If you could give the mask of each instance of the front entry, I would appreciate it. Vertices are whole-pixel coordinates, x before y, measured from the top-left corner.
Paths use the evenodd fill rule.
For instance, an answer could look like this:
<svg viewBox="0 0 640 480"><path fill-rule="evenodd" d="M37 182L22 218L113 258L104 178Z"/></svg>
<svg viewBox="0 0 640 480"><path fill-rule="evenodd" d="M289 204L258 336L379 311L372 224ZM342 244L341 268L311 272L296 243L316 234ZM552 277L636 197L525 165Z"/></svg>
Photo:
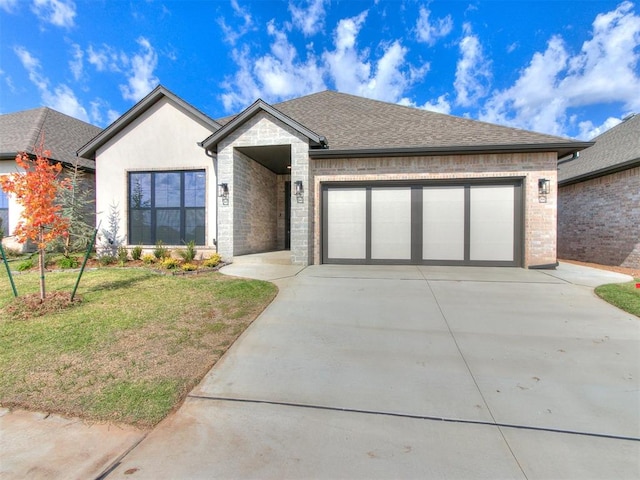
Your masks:
<svg viewBox="0 0 640 480"><path fill-rule="evenodd" d="M440 183L411 184L407 183L335 184L323 185L323 232L322 251L323 263L456 265L501 266L521 266L523 241L522 226L522 182L494 180L490 182Z"/></svg>
<svg viewBox="0 0 640 480"><path fill-rule="evenodd" d="M291 234L291 182L286 180L285 185L285 234L285 250L290 250Z"/></svg>

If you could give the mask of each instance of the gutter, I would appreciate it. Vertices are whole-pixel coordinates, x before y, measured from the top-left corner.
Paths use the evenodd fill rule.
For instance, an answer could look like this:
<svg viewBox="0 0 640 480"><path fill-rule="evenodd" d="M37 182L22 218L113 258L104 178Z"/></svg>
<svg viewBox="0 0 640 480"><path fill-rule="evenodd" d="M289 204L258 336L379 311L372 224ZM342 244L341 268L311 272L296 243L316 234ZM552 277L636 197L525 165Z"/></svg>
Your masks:
<svg viewBox="0 0 640 480"><path fill-rule="evenodd" d="M560 142L558 143L532 144L466 145L456 146L422 147L383 148L361 149L309 149L309 156L316 159L337 158L358 158L381 157L420 156L432 156L444 154L461 154L465 155L483 153L513 153L536 152L565 152L572 153L592 146L595 142Z"/></svg>
<svg viewBox="0 0 640 480"><path fill-rule="evenodd" d="M631 160L598 170L582 174L566 179L558 180L558 187L566 186L597 178L629 169L640 166L640 158L636 158Z"/></svg>

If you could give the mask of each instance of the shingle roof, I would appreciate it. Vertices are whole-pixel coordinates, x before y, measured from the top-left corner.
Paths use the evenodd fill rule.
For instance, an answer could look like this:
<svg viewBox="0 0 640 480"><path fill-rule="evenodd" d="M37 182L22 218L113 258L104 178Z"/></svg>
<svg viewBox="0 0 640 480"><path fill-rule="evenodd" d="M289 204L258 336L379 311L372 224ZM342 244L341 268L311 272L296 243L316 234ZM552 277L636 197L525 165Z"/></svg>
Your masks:
<svg viewBox="0 0 640 480"><path fill-rule="evenodd" d="M560 161L558 168L558 177L561 184L573 183L635 166L640 165L640 115L636 114L614 127L593 139L596 144L580 152L579 157L565 161Z"/></svg>
<svg viewBox="0 0 640 480"><path fill-rule="evenodd" d="M462 152L476 147L538 145L561 145L557 150L576 151L589 145L565 138L512 128L380 101L332 91L324 91L272 105L279 111L327 139L330 150L358 150L421 149L445 150L458 146ZM235 117L226 117L217 121L223 125ZM331 154L324 151L317 154Z"/></svg>
<svg viewBox="0 0 640 480"><path fill-rule="evenodd" d="M95 166L94 161L76 158L76 149L100 133L102 129L47 107L41 107L35 109L0 115L0 157L5 158L10 158L23 151L34 154L34 146L38 146L43 136L45 149L50 151L52 159L70 164L77 162L81 166L94 170Z"/></svg>

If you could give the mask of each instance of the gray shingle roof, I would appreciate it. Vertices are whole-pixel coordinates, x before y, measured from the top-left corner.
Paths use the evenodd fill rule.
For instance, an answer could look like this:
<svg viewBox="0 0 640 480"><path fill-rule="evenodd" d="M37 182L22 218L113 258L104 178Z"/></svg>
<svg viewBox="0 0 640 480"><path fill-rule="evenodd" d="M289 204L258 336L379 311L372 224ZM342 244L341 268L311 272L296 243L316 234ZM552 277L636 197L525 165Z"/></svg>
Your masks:
<svg viewBox="0 0 640 480"><path fill-rule="evenodd" d="M23 151L34 154L34 146L38 146L43 135L45 149L50 151L52 159L70 164L77 162L83 167L94 170L95 162L76 157L76 150L101 132L101 128L92 125L59 112L47 107L41 107L35 109L0 115L0 157L5 158L15 157L16 153Z"/></svg>
<svg viewBox="0 0 640 480"><path fill-rule="evenodd" d="M582 180L608 174L614 171L629 168L640 165L640 115L636 114L614 127L593 139L596 144L580 152L579 157L566 161L560 161L558 168L559 182L563 184L572 183Z"/></svg>

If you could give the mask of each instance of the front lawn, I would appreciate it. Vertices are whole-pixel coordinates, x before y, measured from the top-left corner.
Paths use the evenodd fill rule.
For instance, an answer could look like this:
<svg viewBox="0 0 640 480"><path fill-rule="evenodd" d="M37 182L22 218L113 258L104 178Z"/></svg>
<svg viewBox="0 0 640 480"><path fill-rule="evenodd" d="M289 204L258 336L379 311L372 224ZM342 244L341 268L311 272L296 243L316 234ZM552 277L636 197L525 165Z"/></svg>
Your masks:
<svg viewBox="0 0 640 480"><path fill-rule="evenodd" d="M640 278L636 278L633 282L618 284L611 284L599 286L595 289L595 293L600 297L609 303L627 312L640 317L640 288L636 288L636 284L640 284Z"/></svg>
<svg viewBox="0 0 640 480"><path fill-rule="evenodd" d="M4 265L0 265L0 392L0 405L62 414L92 420L105 420L128 423L141 427L152 427L177 406L235 340L272 300L278 289L271 283L230 277L214 272L183 276L161 275L148 269L104 268L85 272L76 295L81 301L61 310L51 309L42 316L25 320L15 304ZM71 292L78 272L52 272L46 278L48 292L62 291ZM38 273L30 272L13 276L20 295L38 292Z"/></svg>

